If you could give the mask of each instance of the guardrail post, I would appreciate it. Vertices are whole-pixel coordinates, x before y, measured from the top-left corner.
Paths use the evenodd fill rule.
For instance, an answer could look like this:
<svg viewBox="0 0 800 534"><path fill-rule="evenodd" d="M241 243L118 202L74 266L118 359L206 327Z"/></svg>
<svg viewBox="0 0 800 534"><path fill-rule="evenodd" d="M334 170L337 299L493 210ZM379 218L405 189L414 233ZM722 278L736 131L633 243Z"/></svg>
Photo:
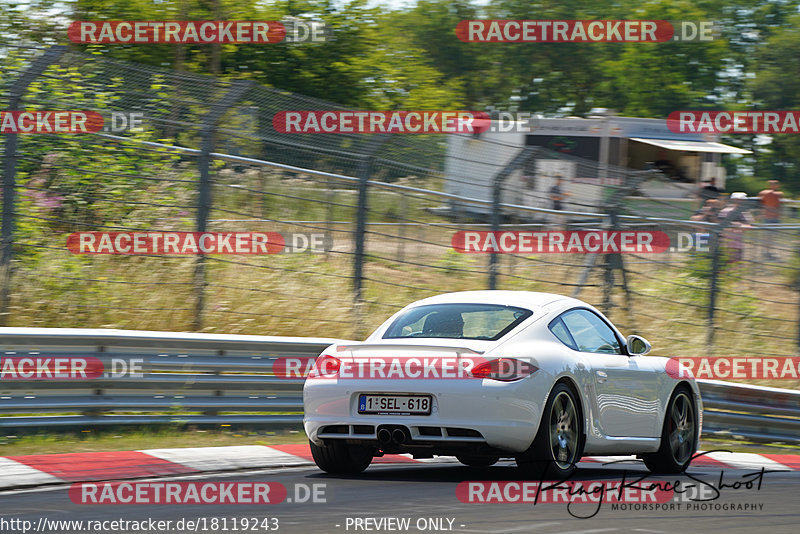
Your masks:
<svg viewBox="0 0 800 534"><path fill-rule="evenodd" d="M203 117L201 129L202 133L201 153L198 159L199 178L198 185L198 206L196 220L196 232L206 232L211 205L210 165L211 159L210 155L214 145L216 129L221 119L231 106L236 103L253 84L252 81L239 80L233 83L231 88L220 101L212 105L212 109ZM192 329L197 330L202 329L202 321L205 297L206 273L206 257L202 254L197 254L193 279L194 283L195 305Z"/></svg>
<svg viewBox="0 0 800 534"><path fill-rule="evenodd" d="M4 136L3 195L2 218L2 230L0 238L0 326L6 326L8 317L8 308L12 275L13 241L15 222L14 216L18 135L10 132ZM57 45L50 48L35 60L32 64L10 87L9 94L8 111L17 110L23 94L27 87L51 65L59 60L66 51L68 47Z"/></svg>
<svg viewBox="0 0 800 534"><path fill-rule="evenodd" d="M496 235L500 230L502 215L501 211L502 195L502 188L505 181L514 171L527 164L529 160L533 158L536 152L536 146L526 146L518 152L510 162L493 177L492 182L492 200L491 223L491 232ZM499 259L497 251L490 252L489 263L489 268L488 289L493 290L497 288L498 262Z"/></svg>

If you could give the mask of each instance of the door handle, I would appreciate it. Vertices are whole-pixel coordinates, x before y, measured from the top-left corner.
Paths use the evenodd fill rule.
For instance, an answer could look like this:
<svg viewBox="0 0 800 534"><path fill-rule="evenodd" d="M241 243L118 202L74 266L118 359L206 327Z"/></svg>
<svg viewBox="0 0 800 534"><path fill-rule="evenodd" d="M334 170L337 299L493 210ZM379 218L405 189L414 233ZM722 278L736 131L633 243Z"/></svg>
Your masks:
<svg viewBox="0 0 800 534"><path fill-rule="evenodd" d="M598 382L602 383L606 381L608 377L606 372L605 371L597 370L596 373Z"/></svg>

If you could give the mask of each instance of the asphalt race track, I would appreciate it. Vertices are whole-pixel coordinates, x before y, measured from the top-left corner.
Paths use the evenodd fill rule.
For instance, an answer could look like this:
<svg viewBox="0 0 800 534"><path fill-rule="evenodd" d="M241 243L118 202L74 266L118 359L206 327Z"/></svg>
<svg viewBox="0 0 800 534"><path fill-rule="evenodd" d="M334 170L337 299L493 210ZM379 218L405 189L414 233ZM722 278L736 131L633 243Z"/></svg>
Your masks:
<svg viewBox="0 0 800 534"><path fill-rule="evenodd" d="M675 497L676 510L614 510L611 503L574 504L568 508L566 503L475 504L462 502L456 496L457 484L464 481L519 480L512 463L502 463L490 468L470 468L455 464L429 464L374 465L358 477L346 477L327 475L313 467L242 471L223 475L206 474L157 480L203 481L279 482L288 489L287 500L276 504L244 505L171 504L163 505L76 504L69 499L68 485L0 493L0 530L3 534L18 532L21 521L30 521L34 532L43 516L47 521L71 520L114 521L171 520L173 525L182 519L198 521L193 530L172 527L158 532L234 532L233 518L278 518L278 532L301 533L394 532L448 532L486 534L525 533L591 534L605 532L680 533L797 533L800 520L800 472L767 472L761 476L761 487L724 487L716 499L704 502L679 502L689 496ZM599 465L583 463L573 481L629 480L647 474L642 466L633 464ZM755 480L754 470L724 469L703 466L688 469L691 476L717 486L721 475L726 486L737 486L736 481ZM299 487L308 488L315 484L324 484L324 502L289 502ZM648 481L665 483L679 479L685 484L694 482L684 475L680 477L647 477ZM408 529L377 521L389 517L409 520ZM101 532L122 533L143 531L109 527ZM47 523L53 533L70 532ZM211 522L215 518L219 521L214 529ZM267 532L262 527L251 532ZM221 521L228 519L227 530ZM371 522L356 522L371 517Z"/></svg>

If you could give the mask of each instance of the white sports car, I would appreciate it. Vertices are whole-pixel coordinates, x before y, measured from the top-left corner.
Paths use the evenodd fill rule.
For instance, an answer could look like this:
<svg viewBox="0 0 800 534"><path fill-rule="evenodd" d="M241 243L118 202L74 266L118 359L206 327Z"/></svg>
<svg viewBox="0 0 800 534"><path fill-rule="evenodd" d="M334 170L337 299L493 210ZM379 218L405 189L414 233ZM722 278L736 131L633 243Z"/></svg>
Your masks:
<svg viewBox="0 0 800 534"><path fill-rule="evenodd" d="M583 455L638 455L652 472L678 473L686 469L697 449L702 421L702 402L695 380L667 370L667 358L643 357L650 349L649 342L638 336L624 337L603 314L581 300L553 294L517 291L470 291L440 295L413 303L392 316L362 343L330 346L317 359L304 387L304 424L316 465L330 473L359 473L383 453L410 453L417 459L449 454L468 466L489 466L504 457L513 457L526 474L567 478Z"/></svg>

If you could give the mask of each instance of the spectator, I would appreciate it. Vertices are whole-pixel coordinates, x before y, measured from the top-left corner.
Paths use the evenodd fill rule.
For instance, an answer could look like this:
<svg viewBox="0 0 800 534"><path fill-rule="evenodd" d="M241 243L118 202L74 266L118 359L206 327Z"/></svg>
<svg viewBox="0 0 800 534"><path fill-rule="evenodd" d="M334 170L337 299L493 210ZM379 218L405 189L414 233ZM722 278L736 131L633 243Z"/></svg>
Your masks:
<svg viewBox="0 0 800 534"><path fill-rule="evenodd" d="M556 175L556 183L550 188L549 197L552 203L551 205L553 210L563 210L565 206L564 202L571 193L564 191L563 186L564 181L562 175ZM558 214L552 214L550 222L554 227L566 226L565 221L565 216Z"/></svg>
<svg viewBox="0 0 800 534"><path fill-rule="evenodd" d="M744 203L748 197L745 192L735 192L730 195L730 202L719 213L719 218L720 222L727 223L727 227L723 230L722 241L723 248L728 256L728 262L741 262L743 258L744 241L743 236L744 228L750 228L753 221L751 216L744 208Z"/></svg>
<svg viewBox="0 0 800 534"><path fill-rule="evenodd" d="M780 224L780 210L781 202L784 196L783 192L779 190L781 183L777 180L768 180L769 188L761 191L758 195L762 209L762 222L769 224Z"/></svg>
<svg viewBox="0 0 800 534"><path fill-rule="evenodd" d="M556 175L556 182L550 190L550 198L552 201L552 209L557 210L563 210L563 202L570 193L563 191L563 177L560 175Z"/></svg>
<svg viewBox="0 0 800 534"><path fill-rule="evenodd" d="M708 222L715 223L719 221L719 214L724 205L724 201L722 199L710 198L704 201L704 205L690 217L691 221Z"/></svg>
<svg viewBox="0 0 800 534"><path fill-rule="evenodd" d="M767 189L762 190L758 195L762 209L761 214L761 219L764 224L780 224L780 213L781 201L784 196L783 192L779 190L781 183L777 180L769 180ZM768 262L777 259L768 248L770 240L768 240L767 249L764 257Z"/></svg>
<svg viewBox="0 0 800 534"><path fill-rule="evenodd" d="M716 186L716 179L712 177L709 181L705 186L701 187L697 194L703 203L710 199L718 199L723 191Z"/></svg>

